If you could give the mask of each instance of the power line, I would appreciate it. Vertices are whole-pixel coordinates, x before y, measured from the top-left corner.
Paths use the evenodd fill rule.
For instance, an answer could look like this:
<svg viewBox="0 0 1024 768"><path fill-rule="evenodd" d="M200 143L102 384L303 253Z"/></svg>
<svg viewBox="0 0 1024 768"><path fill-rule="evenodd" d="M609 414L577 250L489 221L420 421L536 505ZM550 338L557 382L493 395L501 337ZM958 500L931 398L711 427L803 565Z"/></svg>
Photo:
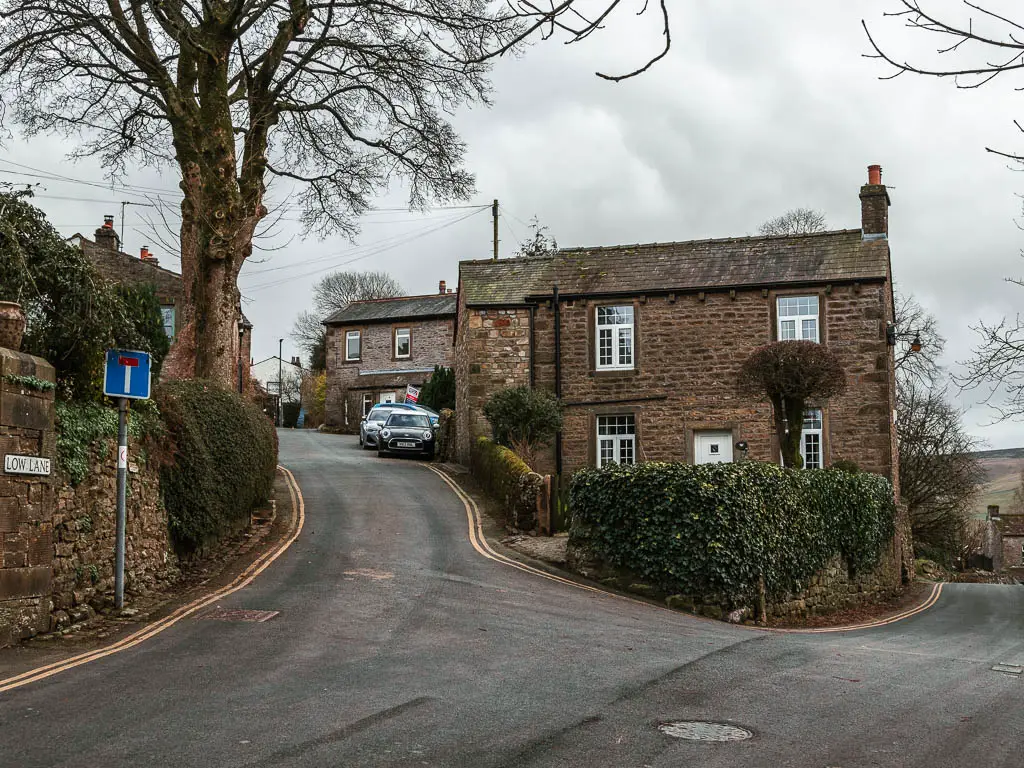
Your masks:
<svg viewBox="0 0 1024 768"><path fill-rule="evenodd" d="M479 214L490 206L485 206L453 220L411 237L384 246L350 259L308 272L252 286L246 289L247 294L272 287L276 287L283 284L338 268L379 254L447 228ZM305 263L298 265L291 265L296 267L307 265Z"/></svg>

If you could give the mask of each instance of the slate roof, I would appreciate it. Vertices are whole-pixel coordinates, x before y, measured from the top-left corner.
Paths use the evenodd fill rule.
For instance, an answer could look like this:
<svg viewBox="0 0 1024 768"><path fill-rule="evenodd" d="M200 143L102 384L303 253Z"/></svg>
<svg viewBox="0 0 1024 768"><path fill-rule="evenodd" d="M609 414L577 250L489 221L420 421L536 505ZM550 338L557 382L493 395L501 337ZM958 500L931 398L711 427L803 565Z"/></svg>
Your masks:
<svg viewBox="0 0 1024 768"><path fill-rule="evenodd" d="M791 236L755 237L589 248L562 249L550 257L462 262L460 266L461 282L468 306L524 304L528 296L550 296L553 285L557 283L561 295L631 294L726 288L756 287L882 279L887 275L889 253L886 239L863 239L860 229Z"/></svg>
<svg viewBox="0 0 1024 768"><path fill-rule="evenodd" d="M457 299L456 294L437 294L435 295L404 297L353 302L343 309L336 312L322 322L326 325L338 325L358 323L386 322L398 320L451 316L456 315Z"/></svg>
<svg viewBox="0 0 1024 768"><path fill-rule="evenodd" d="M1001 519L997 522L997 526L1000 532L1003 537L1024 537L1024 515L1003 515Z"/></svg>

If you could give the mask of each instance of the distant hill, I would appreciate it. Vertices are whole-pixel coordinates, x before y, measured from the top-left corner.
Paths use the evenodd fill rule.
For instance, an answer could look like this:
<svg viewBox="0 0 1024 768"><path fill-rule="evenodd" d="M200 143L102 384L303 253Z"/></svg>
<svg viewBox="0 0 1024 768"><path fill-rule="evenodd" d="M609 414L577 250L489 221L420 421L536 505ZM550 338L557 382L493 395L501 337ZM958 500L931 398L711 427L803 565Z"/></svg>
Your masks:
<svg viewBox="0 0 1024 768"><path fill-rule="evenodd" d="M975 458L982 459L1024 459L1024 448L1013 448L1009 449L1002 449L979 451L972 454Z"/></svg>

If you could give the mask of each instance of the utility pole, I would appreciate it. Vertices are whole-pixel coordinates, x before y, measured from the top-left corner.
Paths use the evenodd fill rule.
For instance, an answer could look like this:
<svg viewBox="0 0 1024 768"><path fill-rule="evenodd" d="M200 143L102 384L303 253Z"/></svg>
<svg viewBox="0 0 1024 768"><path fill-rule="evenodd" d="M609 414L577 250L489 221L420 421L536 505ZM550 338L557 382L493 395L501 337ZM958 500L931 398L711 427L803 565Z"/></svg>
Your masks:
<svg viewBox="0 0 1024 768"><path fill-rule="evenodd" d="M283 351L283 338L279 340L279 367L277 419L276 418L277 426L283 426L283 361L282 357Z"/></svg>
<svg viewBox="0 0 1024 768"><path fill-rule="evenodd" d="M499 200L494 198L492 206L493 232L493 260L497 260L499 252L499 229L498 225L499 217Z"/></svg>
<svg viewBox="0 0 1024 768"><path fill-rule="evenodd" d="M125 212L126 206L132 205L139 207L155 207L154 205L138 203L130 201L121 201L121 208L120 233L119 238L121 251L125 251L124 238L124 228Z"/></svg>

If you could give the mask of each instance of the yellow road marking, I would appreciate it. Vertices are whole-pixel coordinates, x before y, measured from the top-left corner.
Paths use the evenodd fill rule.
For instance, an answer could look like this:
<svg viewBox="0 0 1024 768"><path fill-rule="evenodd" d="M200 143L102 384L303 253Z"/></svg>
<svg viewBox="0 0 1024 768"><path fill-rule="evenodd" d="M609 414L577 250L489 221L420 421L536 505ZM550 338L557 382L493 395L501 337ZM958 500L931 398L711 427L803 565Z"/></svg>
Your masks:
<svg viewBox="0 0 1024 768"><path fill-rule="evenodd" d="M180 607L166 617L146 626L109 646L46 665L0 681L0 693L38 681L90 662L95 661L131 648L153 637L212 603L236 592L247 586L286 551L301 533L305 520L304 501L301 491L291 472L286 468L279 466L286 478L294 515L296 519L292 533L282 544L260 556L231 582L223 587Z"/></svg>
<svg viewBox="0 0 1024 768"><path fill-rule="evenodd" d="M713 619L679 612L669 608L574 581L525 564L496 552L487 541L482 532L482 520L477 503L449 475L431 465L426 467L444 480L463 503L467 513L470 541L475 550L486 558L523 571L582 590L597 593L679 615L710 622L720 623ZM894 616L860 624L837 627L798 629L784 629L731 625L738 629L789 634L813 634L855 631L888 625L911 617L928 609L938 601L943 585L937 582L928 598L920 605Z"/></svg>

